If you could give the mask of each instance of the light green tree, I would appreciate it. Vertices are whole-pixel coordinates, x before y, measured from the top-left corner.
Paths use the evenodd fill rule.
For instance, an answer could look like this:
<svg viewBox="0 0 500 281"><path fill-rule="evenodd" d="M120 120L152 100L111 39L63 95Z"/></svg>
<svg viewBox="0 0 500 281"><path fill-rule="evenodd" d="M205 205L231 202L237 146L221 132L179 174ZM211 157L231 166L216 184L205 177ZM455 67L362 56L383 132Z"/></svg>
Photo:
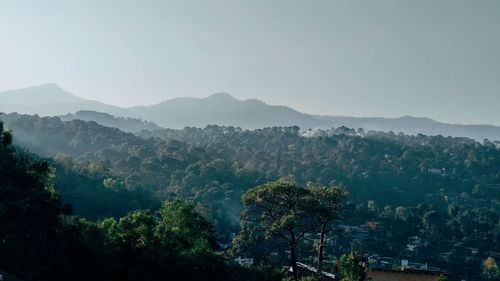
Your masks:
<svg viewBox="0 0 500 281"><path fill-rule="evenodd" d="M492 257L488 257L483 263L483 269L482 274L485 279L489 281L499 281L500 279L500 270L496 262Z"/></svg>
<svg viewBox="0 0 500 281"><path fill-rule="evenodd" d="M367 269L357 253L352 251L349 255L344 255L340 258L339 263L339 273L342 281L362 281L366 280L366 273Z"/></svg>

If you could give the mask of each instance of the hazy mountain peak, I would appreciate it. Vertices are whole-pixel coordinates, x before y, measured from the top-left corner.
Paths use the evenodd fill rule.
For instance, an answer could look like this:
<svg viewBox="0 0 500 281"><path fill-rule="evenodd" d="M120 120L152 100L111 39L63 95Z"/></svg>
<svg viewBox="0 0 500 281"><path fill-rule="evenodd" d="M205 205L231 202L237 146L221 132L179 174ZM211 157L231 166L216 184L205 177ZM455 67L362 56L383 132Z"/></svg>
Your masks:
<svg viewBox="0 0 500 281"><path fill-rule="evenodd" d="M262 101L258 99L247 99L243 101L244 103L249 104L259 105L266 106L271 106Z"/></svg>
<svg viewBox="0 0 500 281"><path fill-rule="evenodd" d="M62 87L55 83L46 83L36 86L32 87L34 88L38 88L41 89L57 91L65 91Z"/></svg>
<svg viewBox="0 0 500 281"><path fill-rule="evenodd" d="M224 92L218 92L220 93L215 93L211 95L204 99L206 99L211 101L222 102L231 102L240 104L242 106L265 106L263 107L271 106L258 99L253 99L255 98L242 100L236 98L229 94Z"/></svg>
<svg viewBox="0 0 500 281"><path fill-rule="evenodd" d="M39 85L25 88L10 90L3 93L9 92L13 92L26 93L26 92L33 93L37 92L39 94L59 95L62 96L71 96L75 97L74 95L68 92L62 88L62 87L55 83L46 83Z"/></svg>
<svg viewBox="0 0 500 281"><path fill-rule="evenodd" d="M207 97L207 99L211 99L228 100L238 100L229 94L224 92L218 92L220 93L215 93Z"/></svg>
<svg viewBox="0 0 500 281"><path fill-rule="evenodd" d="M68 103L81 101L81 99L72 94L68 92L58 85L54 83L48 83L40 85L26 88L10 90L2 92L0 92L0 104L27 105L36 105L54 103Z"/></svg>

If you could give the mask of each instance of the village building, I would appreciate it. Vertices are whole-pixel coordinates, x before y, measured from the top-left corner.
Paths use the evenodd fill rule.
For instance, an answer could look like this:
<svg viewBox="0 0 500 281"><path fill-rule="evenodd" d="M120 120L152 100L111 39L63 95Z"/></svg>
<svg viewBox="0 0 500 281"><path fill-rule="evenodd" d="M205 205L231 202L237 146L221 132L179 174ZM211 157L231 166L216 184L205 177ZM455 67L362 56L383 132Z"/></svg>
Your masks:
<svg viewBox="0 0 500 281"><path fill-rule="evenodd" d="M367 277L371 278L372 281L438 281L439 277L447 274L440 270L433 270L413 269L407 268L395 269L377 268L368 270Z"/></svg>

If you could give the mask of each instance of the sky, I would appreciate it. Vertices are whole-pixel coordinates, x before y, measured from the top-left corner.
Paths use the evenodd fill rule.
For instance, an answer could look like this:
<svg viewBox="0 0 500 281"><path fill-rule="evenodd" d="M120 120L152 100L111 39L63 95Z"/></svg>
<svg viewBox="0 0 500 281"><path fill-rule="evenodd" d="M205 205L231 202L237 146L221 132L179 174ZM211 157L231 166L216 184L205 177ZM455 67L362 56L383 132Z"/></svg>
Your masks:
<svg viewBox="0 0 500 281"><path fill-rule="evenodd" d="M281 0L181 1L125 0L0 0L0 91L54 82L78 96L120 106L152 104L180 96L205 97L217 92L226 92L240 99L256 98L271 104L287 105L303 112L328 115L397 117L407 115L432 118L445 122L468 124L486 123L500 125L500 1L492 0L344 0L311 1Z"/></svg>

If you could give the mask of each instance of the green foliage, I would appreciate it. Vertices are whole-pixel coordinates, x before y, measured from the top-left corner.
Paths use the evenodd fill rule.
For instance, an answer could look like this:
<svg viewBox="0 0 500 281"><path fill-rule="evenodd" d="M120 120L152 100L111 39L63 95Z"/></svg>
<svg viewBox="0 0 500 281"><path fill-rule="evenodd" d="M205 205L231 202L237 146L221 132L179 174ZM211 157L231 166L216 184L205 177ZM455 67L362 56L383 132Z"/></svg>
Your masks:
<svg viewBox="0 0 500 281"><path fill-rule="evenodd" d="M310 185L308 188L311 197L312 211L317 221L320 237L316 244L316 249L318 253L317 259L318 261L318 270L321 272L323 268L324 250L326 247L326 235L332 230L328 228L328 224L334 220L340 218L341 213L346 207L346 202L347 193L345 189L337 187L323 187Z"/></svg>
<svg viewBox="0 0 500 281"><path fill-rule="evenodd" d="M61 211L59 200L52 187L52 171L46 161L36 159L21 151L16 151L12 144L12 133L3 131L3 125L0 121L0 246L0 268L30 279L40 274L50 274L45 268L53 261L50 246L57 238L55 230L58 225L58 217Z"/></svg>
<svg viewBox="0 0 500 281"><path fill-rule="evenodd" d="M90 174L84 170L80 170L77 165L73 163L72 159L61 155L57 155L56 161L49 161L55 170L55 188L58 192L63 202L71 205L75 214L90 219L98 219L106 217L119 217L137 209L150 209L155 210L159 208L161 204L158 199L154 198L151 192L145 189L129 190L123 187L123 183L121 180L112 178L106 173L98 173Z"/></svg>
<svg viewBox="0 0 500 281"><path fill-rule="evenodd" d="M194 204L178 200L171 202L166 202L160 210L161 218L156 229L156 234L161 237L168 237L181 243L172 244L171 247L182 247L179 251L181 254L189 256L206 255L213 255L213 251L216 247L216 235L211 224L196 211Z"/></svg>
<svg viewBox="0 0 500 281"><path fill-rule="evenodd" d="M340 218L341 212L347 208L346 203L347 191L343 188L339 187L335 187L309 186L308 189L311 194L312 199L314 203L313 207L317 208L314 211L320 223L327 223L333 220Z"/></svg>
<svg viewBox="0 0 500 281"><path fill-rule="evenodd" d="M291 181L280 180L255 187L247 191L242 197L242 202L245 208L241 215L242 222L240 232L235 242L236 246L241 246L242 242L248 241L256 243L260 240L279 239L285 244L290 252L290 262L293 269L294 279L297 280L296 247L303 237L305 233L314 229L314 217L312 216L314 208L310 191Z"/></svg>
<svg viewBox="0 0 500 281"><path fill-rule="evenodd" d="M124 184L120 181L112 178L105 178L103 182L103 186L106 188L114 190L120 190L124 188Z"/></svg>
<svg viewBox="0 0 500 281"><path fill-rule="evenodd" d="M97 223L105 238L103 248L107 257L115 266L119 266L123 276L115 276L115 278L127 278L133 280L157 280L164 276L182 276L186 280L195 280L203 277L209 280L215 280L225 269L221 258L217 256L210 224L195 211L192 204L181 201L166 202L158 214L153 214L147 211L135 211L118 220L112 219L106 219Z"/></svg>
<svg viewBox="0 0 500 281"><path fill-rule="evenodd" d="M242 202L246 209L242 212L243 230L255 231L262 232L266 240L274 236L290 235L290 231L302 231L300 221L309 215L308 209L310 202L309 192L298 184L287 181L278 181L259 186L249 190L242 196Z"/></svg>
<svg viewBox="0 0 500 281"><path fill-rule="evenodd" d="M363 265L364 262L360 259L359 255L355 252L350 253L350 254L342 256L339 261L339 273L341 277L341 280L346 281L361 281L366 280L366 269Z"/></svg>
<svg viewBox="0 0 500 281"><path fill-rule="evenodd" d="M500 195L500 151L498 142L480 143L470 139L438 136L409 135L375 132L357 132L351 129L339 128L309 132L307 137L302 135L296 127L275 127L250 131L232 127L209 126L205 128L165 129L154 131L144 131L135 135L81 120L63 122L58 118L10 114L0 116L6 121L6 127L15 129L17 143L43 155L65 154L56 158L52 165L55 169L55 187L64 202L72 204L75 213L91 219L100 219L110 216L118 218L135 209L157 210L163 201L175 198L186 198L195 202L197 210L213 224L221 242L228 243L232 233L237 231L239 224L237 215L243 209L239 199L249 188L284 177L303 185L309 182L322 186L345 186L356 209L347 211L345 224L356 225L377 221L377 230L372 233L373 238L358 244L364 249L381 255L398 256L404 252L412 261L417 256L405 250L410 237L418 236L423 241L418 250L418 258L441 267L458 276L479 279L481 260L466 249L477 249L479 254L500 251L499 199ZM102 187L107 177L123 184L125 188L117 190ZM349 245L336 245L336 250L349 251ZM3 142L9 142L10 134L5 132ZM271 238L262 248L274 246Z"/></svg>
<svg viewBox="0 0 500 281"><path fill-rule="evenodd" d="M333 187L327 188L310 185L307 189L292 181L280 180L249 189L242 197L244 209L241 215L242 222L240 232L234 242L236 247L240 247L246 243L252 244L272 239L281 241L290 252L290 263L294 273L294 279L297 280L297 254L296 249L306 233L321 232L320 247L318 248L319 264L321 268L323 258L324 238L327 231L327 224L338 217L345 206L346 191L341 188Z"/></svg>
<svg viewBox="0 0 500 281"><path fill-rule="evenodd" d="M53 170L46 161L36 159L21 151L17 151L11 144L12 137L2 137L0 148L0 261L0 269L14 274L28 281L91 280L103 281L134 280L161 280L167 277L178 280L277 280L282 276L271 269L259 268L243 268L226 265L222 257L218 254L212 225L197 212L194 204L179 200L166 202L160 210L154 213L144 210L136 210L118 219L108 218L95 222L63 213L58 197L52 186L54 179L52 175ZM8 136L4 132L0 130L0 136Z"/></svg>

